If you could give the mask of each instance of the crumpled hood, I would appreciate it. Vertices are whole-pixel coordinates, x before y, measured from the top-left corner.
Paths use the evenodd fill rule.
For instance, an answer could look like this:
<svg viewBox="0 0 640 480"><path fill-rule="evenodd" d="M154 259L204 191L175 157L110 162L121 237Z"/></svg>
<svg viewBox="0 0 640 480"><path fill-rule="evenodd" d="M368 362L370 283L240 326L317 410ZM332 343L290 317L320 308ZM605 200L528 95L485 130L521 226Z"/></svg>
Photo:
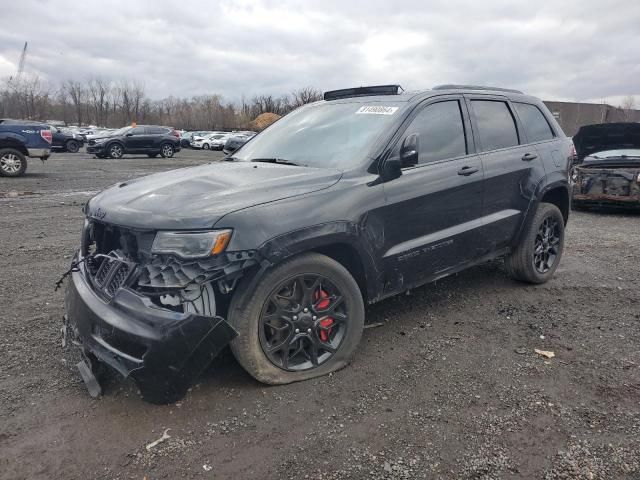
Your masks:
<svg viewBox="0 0 640 480"><path fill-rule="evenodd" d="M594 153L607 150L634 149L640 149L640 123L609 123L605 124L586 125L580 128L578 132L573 138L575 149L580 161L585 157Z"/></svg>
<svg viewBox="0 0 640 480"><path fill-rule="evenodd" d="M170 171L120 183L106 189L91 199L85 210L87 216L108 223L142 229L209 229L226 214L252 206L309 193L330 187L340 179L343 173L338 170L276 164L240 162L222 162Z"/></svg>

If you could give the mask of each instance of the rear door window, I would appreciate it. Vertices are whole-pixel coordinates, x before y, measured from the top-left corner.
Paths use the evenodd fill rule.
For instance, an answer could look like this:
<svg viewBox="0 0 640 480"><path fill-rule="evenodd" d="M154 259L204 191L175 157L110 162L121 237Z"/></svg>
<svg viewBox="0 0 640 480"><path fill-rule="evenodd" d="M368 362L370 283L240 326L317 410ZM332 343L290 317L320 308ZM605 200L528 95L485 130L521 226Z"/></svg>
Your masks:
<svg viewBox="0 0 640 480"><path fill-rule="evenodd" d="M405 138L414 133L419 133L419 164L429 163L445 159L463 156L467 154L464 125L459 101L451 100L431 104L422 109L413 120L405 132Z"/></svg>
<svg viewBox="0 0 640 480"><path fill-rule="evenodd" d="M554 134L548 122L538 107L534 105L522 103L514 103L515 108L528 140L531 143L554 139Z"/></svg>
<svg viewBox="0 0 640 480"><path fill-rule="evenodd" d="M479 139L482 147L482 151L488 151L511 147L519 145L519 140L515 120L507 103L503 101L495 100L472 100L471 102L475 115Z"/></svg>
<svg viewBox="0 0 640 480"><path fill-rule="evenodd" d="M159 127L146 127L148 135L149 134L163 134L168 132L168 130L167 128Z"/></svg>

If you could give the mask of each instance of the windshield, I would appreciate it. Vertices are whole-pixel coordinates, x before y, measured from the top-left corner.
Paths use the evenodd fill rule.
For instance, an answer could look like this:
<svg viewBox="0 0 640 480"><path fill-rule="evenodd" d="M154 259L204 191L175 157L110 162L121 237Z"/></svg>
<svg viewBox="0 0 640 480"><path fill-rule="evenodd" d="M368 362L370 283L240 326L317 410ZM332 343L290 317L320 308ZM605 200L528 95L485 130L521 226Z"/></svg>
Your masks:
<svg viewBox="0 0 640 480"><path fill-rule="evenodd" d="M372 142L377 138L399 113L397 104L376 102L370 104L356 103L321 104L304 107L294 111L279 120L265 131L247 143L232 158L242 161L276 159L312 167L345 169L359 164L368 153Z"/></svg>
<svg viewBox="0 0 640 480"><path fill-rule="evenodd" d="M128 126L117 130L111 133L111 136L119 136L124 135L127 131L131 129L133 127Z"/></svg>

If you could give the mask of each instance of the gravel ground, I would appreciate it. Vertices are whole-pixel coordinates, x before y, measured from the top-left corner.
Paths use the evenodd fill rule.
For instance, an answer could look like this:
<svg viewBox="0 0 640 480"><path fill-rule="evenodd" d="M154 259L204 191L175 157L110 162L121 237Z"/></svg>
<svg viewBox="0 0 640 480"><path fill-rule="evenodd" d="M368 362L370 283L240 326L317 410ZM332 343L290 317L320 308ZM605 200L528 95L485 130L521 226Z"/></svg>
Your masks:
<svg viewBox="0 0 640 480"><path fill-rule="evenodd" d="M565 255L553 281L541 286L526 286L507 279L501 262L489 263L367 308L367 323L383 325L366 330L355 360L348 368L326 377L287 386L267 387L252 380L225 351L181 402L166 406L154 406L141 401L133 383L111 379L102 398L91 400L74 368L75 354L61 349L59 332L63 310L62 292L53 292L54 283L66 269L79 240L83 203L96 191L123 179L222 158L219 153L182 151L173 160L138 158L99 161L84 154L56 154L44 165L32 160L25 178L0 178L0 267L0 479L306 478L310 479L379 478L639 479L640 471L640 215L599 212L573 212L568 228ZM149 450L145 446L166 432L171 437ZM556 352L551 360L534 353L534 348Z"/></svg>

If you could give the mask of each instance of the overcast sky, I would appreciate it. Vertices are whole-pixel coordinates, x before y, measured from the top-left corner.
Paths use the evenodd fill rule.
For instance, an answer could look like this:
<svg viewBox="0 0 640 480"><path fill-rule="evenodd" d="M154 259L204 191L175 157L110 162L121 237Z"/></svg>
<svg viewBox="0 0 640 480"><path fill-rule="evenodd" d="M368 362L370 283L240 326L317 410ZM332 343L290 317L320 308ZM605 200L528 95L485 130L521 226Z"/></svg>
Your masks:
<svg viewBox="0 0 640 480"><path fill-rule="evenodd" d="M0 0L0 78L15 74L23 43L29 41L25 73L41 76L54 84L68 78L81 79L96 78L140 80L151 98L219 93L229 100L258 93L281 94L303 86L314 86L322 90L368 84L399 83L407 90L427 88L440 83L486 84L517 88L549 100L607 100L615 102L628 95L636 95L640 102L640 0L579 0L533 1L499 0L467 1L445 0L426 1L354 0L291 1L287 0L170 1L148 0L109 1L77 0Z"/></svg>

